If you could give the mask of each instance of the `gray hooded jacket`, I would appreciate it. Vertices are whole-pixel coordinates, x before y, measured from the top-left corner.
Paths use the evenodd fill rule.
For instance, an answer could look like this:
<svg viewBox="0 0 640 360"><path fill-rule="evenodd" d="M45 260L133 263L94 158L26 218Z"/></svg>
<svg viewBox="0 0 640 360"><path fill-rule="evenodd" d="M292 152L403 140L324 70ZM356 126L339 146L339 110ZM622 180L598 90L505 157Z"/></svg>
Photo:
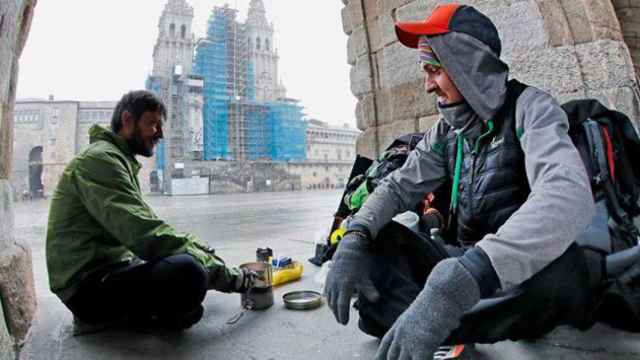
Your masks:
<svg viewBox="0 0 640 360"><path fill-rule="evenodd" d="M560 256L576 239L590 222L595 211L589 183L583 163L568 134L568 121L564 112L552 97L539 89L528 87L518 99L516 106L516 127L525 131L519 141L525 156L526 173L531 192L526 202L493 234L488 234L475 244L487 254L503 289L508 289L530 278ZM461 93L473 114L462 114L442 108L443 118L431 128L408 158L404 166L391 174L380 184L354 217L352 225L366 227L374 239L382 227L395 215L412 208L428 193L434 191L447 180L447 160L431 149L433 144L442 143L455 120L450 116L467 116L470 120L460 129L466 137L474 137L485 122L496 114L505 101L508 67L480 41L463 33L452 32L429 38L431 46Z"/></svg>

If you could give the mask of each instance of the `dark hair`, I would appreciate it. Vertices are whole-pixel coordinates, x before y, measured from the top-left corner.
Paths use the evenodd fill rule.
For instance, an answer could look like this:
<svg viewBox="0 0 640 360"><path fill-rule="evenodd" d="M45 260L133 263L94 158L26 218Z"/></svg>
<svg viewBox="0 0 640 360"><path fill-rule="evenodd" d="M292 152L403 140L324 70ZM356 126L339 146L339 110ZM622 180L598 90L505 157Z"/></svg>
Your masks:
<svg viewBox="0 0 640 360"><path fill-rule="evenodd" d="M122 127L122 115L124 111L128 111L133 117L136 122L138 121L144 112L154 112L159 111L162 117L166 119L166 108L161 99L151 92L144 90L140 90L136 91L131 91L123 96L116 106L111 121L111 127L114 133L118 133Z"/></svg>

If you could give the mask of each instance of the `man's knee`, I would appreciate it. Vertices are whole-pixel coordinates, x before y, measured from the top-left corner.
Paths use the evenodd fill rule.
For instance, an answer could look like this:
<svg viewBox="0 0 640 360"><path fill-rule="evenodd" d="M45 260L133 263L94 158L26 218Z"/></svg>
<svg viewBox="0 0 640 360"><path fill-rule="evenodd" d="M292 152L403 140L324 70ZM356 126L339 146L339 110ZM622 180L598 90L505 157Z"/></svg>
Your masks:
<svg viewBox="0 0 640 360"><path fill-rule="evenodd" d="M207 291L208 274L203 266L193 257L187 254L180 254L167 257L159 261L154 268L154 278L163 285L165 295L177 302L184 302L186 307L192 307L200 304L203 300Z"/></svg>

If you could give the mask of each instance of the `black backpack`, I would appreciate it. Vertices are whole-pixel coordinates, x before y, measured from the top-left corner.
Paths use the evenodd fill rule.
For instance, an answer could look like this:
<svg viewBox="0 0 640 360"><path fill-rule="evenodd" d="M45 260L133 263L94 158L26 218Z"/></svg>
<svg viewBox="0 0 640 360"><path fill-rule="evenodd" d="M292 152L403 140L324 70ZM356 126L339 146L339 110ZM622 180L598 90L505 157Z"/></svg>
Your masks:
<svg viewBox="0 0 640 360"><path fill-rule="evenodd" d="M614 253L637 245L640 233L632 220L640 214L638 203L640 192L640 162L631 160L640 157L640 140L629 118L623 113L608 109L595 99L567 101L562 107L567 114L570 126L569 134L582 159L591 182L591 188L595 201L605 201L609 217L614 221L609 221L609 230L612 241L608 253ZM591 244L580 244L587 246Z"/></svg>

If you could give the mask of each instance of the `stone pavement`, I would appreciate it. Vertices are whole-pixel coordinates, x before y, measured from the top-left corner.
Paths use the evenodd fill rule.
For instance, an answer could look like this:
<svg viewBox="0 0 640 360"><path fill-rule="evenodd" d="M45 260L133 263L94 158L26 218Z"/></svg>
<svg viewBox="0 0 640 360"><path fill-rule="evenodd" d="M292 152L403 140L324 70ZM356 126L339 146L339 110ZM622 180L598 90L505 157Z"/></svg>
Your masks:
<svg viewBox="0 0 640 360"><path fill-rule="evenodd" d="M240 310L240 295L210 292L205 301L205 314L203 320L187 331L178 334L154 330L132 330L116 329L96 334L76 337L72 335L72 316L48 289L43 243L48 205L45 201L16 204L16 235L32 246L38 310L29 341L20 355L26 359L293 359L371 359L376 349L378 341L361 333L356 328L356 314L352 312L352 320L347 327L337 325L326 305L308 312L292 311L284 308L281 297L287 291L302 289L320 289L314 278L319 269L305 261L305 272L302 280L275 289L275 306L265 311L247 312L236 325L226 325L226 321ZM193 232L209 242L229 264L236 264L254 260L256 247L270 246L278 256L289 256L302 261L311 255L313 243L330 224L340 193L336 191L182 197L150 197L149 202L158 214L181 231ZM479 345L473 359L640 359L640 335L621 332L602 326L585 333L563 328L536 342L504 342L493 345Z"/></svg>

